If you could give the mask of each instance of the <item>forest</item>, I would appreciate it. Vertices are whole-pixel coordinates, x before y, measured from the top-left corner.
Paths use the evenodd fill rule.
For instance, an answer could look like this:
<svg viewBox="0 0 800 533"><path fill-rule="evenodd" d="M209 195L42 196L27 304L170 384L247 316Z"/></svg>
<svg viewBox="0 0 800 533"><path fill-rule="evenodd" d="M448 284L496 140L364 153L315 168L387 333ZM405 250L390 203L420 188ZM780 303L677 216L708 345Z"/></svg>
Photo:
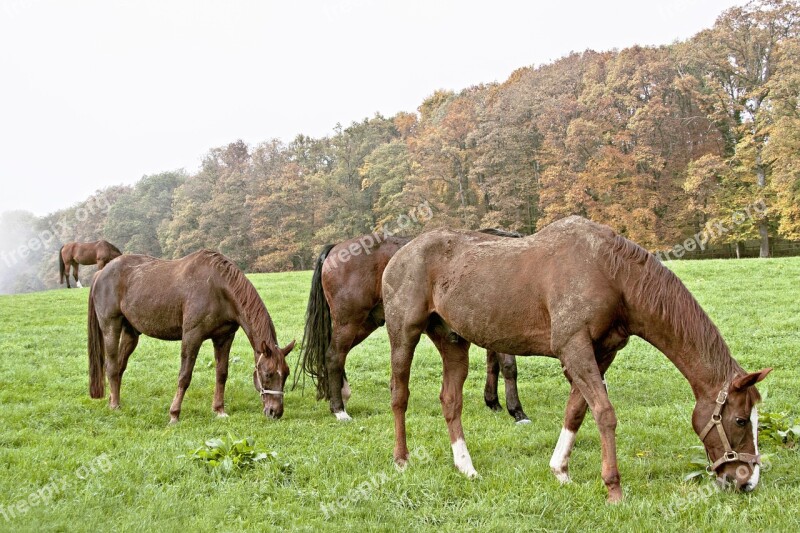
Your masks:
<svg viewBox="0 0 800 533"><path fill-rule="evenodd" d="M99 191L82 202L40 218L22 211L5 212L0 220L0 292L22 292L58 287L57 250L63 242L107 239L124 251L175 259L202 248L218 249L250 273L310 269L321 245L375 231L398 231L410 236L440 226L463 228L497 227L529 234L558 219L575 213L607 225L654 252L668 250L724 220L725 232L709 232L712 243L759 242L762 256L769 256L771 240L800 240L800 5L797 1L759 0L723 12L712 27L687 40L663 46L634 46L620 50L574 52L549 64L519 68L506 81L470 87L458 92L436 90L413 111L386 117L379 114L347 126L337 125L331 135L316 139L300 133L289 143L274 138L252 146L239 140L209 150L197 172L171 171L145 176L133 185L115 185ZM422 205L431 216L408 218Z"/></svg>

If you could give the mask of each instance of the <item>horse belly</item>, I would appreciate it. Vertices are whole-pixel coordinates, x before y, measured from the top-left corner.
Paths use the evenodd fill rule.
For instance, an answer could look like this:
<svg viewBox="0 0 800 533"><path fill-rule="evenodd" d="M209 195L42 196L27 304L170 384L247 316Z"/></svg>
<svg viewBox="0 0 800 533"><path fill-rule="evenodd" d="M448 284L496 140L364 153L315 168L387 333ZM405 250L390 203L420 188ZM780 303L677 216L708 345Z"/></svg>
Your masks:
<svg viewBox="0 0 800 533"><path fill-rule="evenodd" d="M124 302L121 306L122 312L125 317L137 331L151 337L162 340L181 340L183 335L182 306L171 306L157 305L137 299L136 301Z"/></svg>
<svg viewBox="0 0 800 533"><path fill-rule="evenodd" d="M546 309L537 303L529 300L522 305L510 305L513 300L512 295L499 294L490 298L478 291L472 293L443 299L437 307L437 312L451 329L466 340L481 347L503 353L515 355L551 355L551 329Z"/></svg>

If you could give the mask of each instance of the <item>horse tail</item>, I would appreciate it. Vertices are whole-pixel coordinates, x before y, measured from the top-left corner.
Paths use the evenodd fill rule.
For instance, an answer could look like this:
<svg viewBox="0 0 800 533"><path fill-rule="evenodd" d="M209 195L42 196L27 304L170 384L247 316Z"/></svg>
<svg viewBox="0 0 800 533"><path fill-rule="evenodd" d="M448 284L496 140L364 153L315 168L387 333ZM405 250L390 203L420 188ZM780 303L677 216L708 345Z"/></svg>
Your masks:
<svg viewBox="0 0 800 533"><path fill-rule="evenodd" d="M332 329L330 308L325 297L321 276L323 264L334 244L330 244L325 246L317 259L313 275L306 314L306 322L303 336L301 356L297 363L302 369L303 373L310 375L316 384L317 392L317 399L329 399L326 364L325 357L332 338ZM300 374L296 372L293 388L297 384Z"/></svg>
<svg viewBox="0 0 800 533"><path fill-rule="evenodd" d="M59 263L60 285L64 283L65 273L65 264L62 253L63 251L64 246L62 246L59 250L59 251L58 257Z"/></svg>
<svg viewBox="0 0 800 533"><path fill-rule="evenodd" d="M89 292L88 309L88 321L87 325L88 335L89 375L89 389L91 398L104 398L104 393L105 379L103 374L104 366L104 347L103 334L99 324L95 308L94 293L95 284L93 282Z"/></svg>

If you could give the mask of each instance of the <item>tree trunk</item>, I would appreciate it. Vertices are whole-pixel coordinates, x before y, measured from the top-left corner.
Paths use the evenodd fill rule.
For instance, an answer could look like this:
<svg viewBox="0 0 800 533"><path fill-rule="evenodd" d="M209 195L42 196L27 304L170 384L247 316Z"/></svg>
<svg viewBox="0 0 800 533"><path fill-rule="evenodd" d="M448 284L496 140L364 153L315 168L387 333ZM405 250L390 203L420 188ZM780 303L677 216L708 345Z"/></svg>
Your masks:
<svg viewBox="0 0 800 533"><path fill-rule="evenodd" d="M770 256L769 245L768 226L767 219L765 216L759 220L758 226L758 230L760 238L760 258L767 258ZM757 149L756 159L757 183L758 187L762 189L765 187L766 183L765 170L762 162L761 151L761 146L759 145Z"/></svg>
<svg viewBox="0 0 800 533"><path fill-rule="evenodd" d="M735 247L736 258L739 259L743 258L744 252L744 242L742 241L737 241Z"/></svg>

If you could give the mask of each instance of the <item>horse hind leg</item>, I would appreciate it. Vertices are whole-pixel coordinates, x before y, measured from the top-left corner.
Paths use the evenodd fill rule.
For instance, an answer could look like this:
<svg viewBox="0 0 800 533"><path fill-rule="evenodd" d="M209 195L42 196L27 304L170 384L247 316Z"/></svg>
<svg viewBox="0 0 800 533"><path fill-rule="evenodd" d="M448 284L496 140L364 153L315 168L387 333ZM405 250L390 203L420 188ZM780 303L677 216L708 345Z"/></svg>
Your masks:
<svg viewBox="0 0 800 533"><path fill-rule="evenodd" d="M123 367L120 355L120 350L121 346L127 347L129 343L121 341L122 329L122 318L113 318L102 325L103 336L105 355L105 367L110 389L109 407L112 409L118 409L120 405L120 392L122 371Z"/></svg>
<svg viewBox="0 0 800 533"><path fill-rule="evenodd" d="M487 406L494 411L501 411L502 407L499 401L498 394L498 385L500 370L500 366L497 352L486 350L486 382L484 392L484 399Z"/></svg>
<svg viewBox="0 0 800 533"><path fill-rule="evenodd" d="M409 457L407 442L405 418L408 404L410 371L415 349L422 334L422 328L412 327L392 328L388 321L387 326L391 348L391 404L394 418L395 432L395 445L393 455L395 463L399 468L404 468L407 464Z"/></svg>
<svg viewBox="0 0 800 533"><path fill-rule="evenodd" d="M350 350L370 335L377 327L366 321L362 323L351 323L341 327L334 325L332 339L326 357L326 368L330 408L335 417L340 421L348 421L352 420L346 409L346 403L352 394L346 377L345 368L346 359Z"/></svg>
<svg viewBox="0 0 800 533"><path fill-rule="evenodd" d="M429 329L428 333L441 355L443 363L443 378L440 396L442 411L448 427L454 463L457 469L469 478L476 477L478 474L473 465L465 440L461 418L463 405L463 386L467 376L469 364L468 357L469 343L462 338L451 334L444 335L442 325Z"/></svg>
<svg viewBox="0 0 800 533"><path fill-rule="evenodd" d="M508 354L497 354L500 361L500 368L504 378L506 401L508 411L518 424L523 424L530 423L530 420L523 410L519 397L517 385L517 372L516 357Z"/></svg>

